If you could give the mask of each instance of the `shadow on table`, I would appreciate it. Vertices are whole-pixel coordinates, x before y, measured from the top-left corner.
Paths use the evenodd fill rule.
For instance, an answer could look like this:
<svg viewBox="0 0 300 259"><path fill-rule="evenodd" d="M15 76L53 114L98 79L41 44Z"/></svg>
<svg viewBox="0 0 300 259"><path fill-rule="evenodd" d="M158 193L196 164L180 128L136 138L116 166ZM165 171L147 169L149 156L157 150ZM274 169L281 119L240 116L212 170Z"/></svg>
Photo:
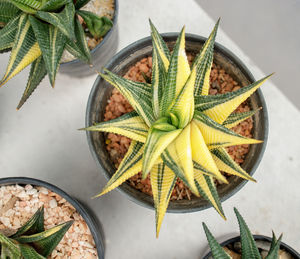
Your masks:
<svg viewBox="0 0 300 259"><path fill-rule="evenodd" d="M263 1L257 0L250 1L242 0L212 1L206 0L195 0L201 7L205 11L215 20L221 16L221 28L244 52L256 64L262 69L265 75L275 71L276 75L272 79L275 84L281 89L294 104L300 108L300 104L298 100L300 93L299 87L295 87L295 79L292 75L298 74L300 66L300 54L299 50L300 42L300 34L296 32L300 23L300 2L295 0L279 1L281 0L267 0Z"/></svg>

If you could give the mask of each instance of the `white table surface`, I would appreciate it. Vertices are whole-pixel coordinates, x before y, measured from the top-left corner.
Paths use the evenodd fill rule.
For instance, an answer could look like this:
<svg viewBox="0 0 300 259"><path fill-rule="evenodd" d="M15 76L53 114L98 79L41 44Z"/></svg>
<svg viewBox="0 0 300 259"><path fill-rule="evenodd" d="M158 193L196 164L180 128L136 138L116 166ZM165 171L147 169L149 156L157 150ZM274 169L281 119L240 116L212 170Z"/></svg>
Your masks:
<svg viewBox="0 0 300 259"><path fill-rule="evenodd" d="M262 161L255 174L258 184L249 182L240 192L222 204L228 219L226 223L213 209L189 214L167 214L163 223L159 240L155 239L154 211L141 207L130 201L116 190L97 200L90 200L107 182L93 159L89 150L85 133L75 130L85 125L85 113L88 96L96 75L87 78L75 79L59 74L57 78L55 90L51 89L47 80L43 82L22 109L18 113L15 109L24 89L28 69L0 88L0 173L0 177L23 176L39 178L54 184L88 204L96 213L103 225L107 244L106 259L129 258L163 258L200 258L207 243L201 224L204 220L217 238L238 231L237 222L233 212L234 205L238 208L248 223L253 233L271 235L272 228L277 234L284 233L283 241L300 251L300 190L299 186L300 178L300 113L271 82L266 82L262 88L268 106L270 125L268 146ZM207 36L218 17L209 17L194 0L145 0L120 0L119 28L120 32L119 50L136 40L149 35L148 19L150 16L160 32L179 31L184 23L188 32ZM257 79L264 75L245 53L223 32L221 23L217 41L236 53L245 63ZM8 59L8 54L0 56L0 74L3 75ZM279 70L275 76L280 76Z"/></svg>

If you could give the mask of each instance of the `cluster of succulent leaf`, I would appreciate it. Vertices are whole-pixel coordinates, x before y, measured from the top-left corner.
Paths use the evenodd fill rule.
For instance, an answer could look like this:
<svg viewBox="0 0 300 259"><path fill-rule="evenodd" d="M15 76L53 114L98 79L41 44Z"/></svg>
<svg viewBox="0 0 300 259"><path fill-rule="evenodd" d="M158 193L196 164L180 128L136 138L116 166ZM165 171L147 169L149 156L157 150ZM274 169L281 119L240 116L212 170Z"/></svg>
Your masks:
<svg viewBox="0 0 300 259"><path fill-rule="evenodd" d="M263 259L261 255L259 251L255 241L245 221L236 208L233 208L239 223L240 232L241 246L241 252L242 250L241 258L246 259ZM214 259L230 259L232 258L221 246L216 240L209 230L205 223L203 223L203 227L205 231L207 239L208 240L212 255ZM264 259L278 259L279 257L278 252L280 247L280 243L282 238L282 234L278 240L273 232L273 237L271 243L270 249L267 256Z"/></svg>
<svg viewBox="0 0 300 259"><path fill-rule="evenodd" d="M35 213L31 219L20 228L19 228L15 234L7 236L0 232L0 257L7 259L45 259L52 253L73 223L73 220L56 226L50 229L45 230L44 223L44 208L42 207Z"/></svg>
<svg viewBox="0 0 300 259"><path fill-rule="evenodd" d="M89 11L79 10L91 0L0 0L0 52L12 51L10 57L6 72L0 83L0 87L3 85L27 66L32 64L27 84L23 95L18 106L18 110L21 107L46 75L47 73L51 84L54 88L56 74L59 68L62 55L64 50L66 50L77 58L87 63L91 63L91 57L89 48L86 39L86 34L78 16L80 16L84 21L90 34L95 38L99 38L105 35L112 26L112 21L105 17L99 17Z"/></svg>
<svg viewBox="0 0 300 259"><path fill-rule="evenodd" d="M190 67L185 50L185 28L181 31L171 54L166 44L150 20L153 47L151 84L131 81L113 73L107 70L100 74L104 79L118 89L133 107L134 111L107 122L102 122L85 129L91 131L110 132L120 134L132 139L129 149L118 169L112 177L100 195L106 194L140 171L145 179L150 172L151 183L156 213L156 230L158 234L176 181L179 177L195 195L204 197L225 218L214 182L215 178L222 182L227 183L226 179L220 171L254 181L230 156L226 151L225 147L236 145L261 143L260 140L246 138L229 129L257 112L233 113L237 107L249 97L268 77L262 79L248 86L233 92L214 96L209 95L210 75L213 58L214 44L219 21Z"/></svg>

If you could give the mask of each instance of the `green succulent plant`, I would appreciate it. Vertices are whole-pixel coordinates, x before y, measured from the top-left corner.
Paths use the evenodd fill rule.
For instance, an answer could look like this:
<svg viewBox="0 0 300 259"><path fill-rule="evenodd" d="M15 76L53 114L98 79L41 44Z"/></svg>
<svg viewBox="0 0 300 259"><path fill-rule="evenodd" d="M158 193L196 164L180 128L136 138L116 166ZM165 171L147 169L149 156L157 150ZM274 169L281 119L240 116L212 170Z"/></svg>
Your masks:
<svg viewBox="0 0 300 259"><path fill-rule="evenodd" d="M41 207L33 216L33 217L20 228L19 228L15 234L7 236L0 232L0 258L7 259L46 259L52 252L57 246L73 223L73 220L56 226L50 229L45 230L44 225L44 207Z"/></svg>
<svg viewBox="0 0 300 259"><path fill-rule="evenodd" d="M261 143L262 141L242 136L229 129L257 112L233 113L237 107L259 88L262 83L266 81L268 76L248 86L233 92L213 96L209 95L210 75L213 59L214 43L219 22L218 21L206 42L190 67L185 51L185 27L181 31L171 54L166 44L150 20L153 49L152 58L152 74L151 83L142 83L128 80L105 69L104 73L100 73L101 77L119 90L132 106L134 111L112 120L95 124L85 129L89 131L111 132L125 136L132 139L129 149L118 169L112 177L100 195L104 194L112 190L137 173L141 172L144 179L150 173L151 183L156 213L156 231L158 236L161 224L169 203L170 197L178 177L181 179L196 196L202 196L225 218L214 180L215 179L228 183L221 171L252 181L256 181L242 169L230 156L226 151L224 147L236 145Z"/></svg>
<svg viewBox="0 0 300 259"><path fill-rule="evenodd" d="M0 53L3 52L11 51L9 62L4 76L0 82L0 86L3 85L27 66L32 64L27 84L25 90L17 108L18 109L23 105L45 76L47 73L51 84L54 87L56 75L59 68L62 55L65 49L78 59L91 64L91 57L84 29L79 19L79 15L83 19L87 26L88 31L97 39L105 35L113 25L112 21L105 17L100 17L88 11L79 10L91 0L4 0L0 0Z"/></svg>
<svg viewBox="0 0 300 259"><path fill-rule="evenodd" d="M239 223L242 253L241 256L242 259L263 259L260 253L258 249L255 241L245 221L236 208L233 208ZM218 243L214 237L209 230L205 223L203 223L203 227L207 237L213 258L216 259L230 259L232 258ZM282 234L278 240L273 232L273 237L271 243L270 249L267 256L264 259L278 259L279 257L278 251L279 251L281 239L282 239Z"/></svg>

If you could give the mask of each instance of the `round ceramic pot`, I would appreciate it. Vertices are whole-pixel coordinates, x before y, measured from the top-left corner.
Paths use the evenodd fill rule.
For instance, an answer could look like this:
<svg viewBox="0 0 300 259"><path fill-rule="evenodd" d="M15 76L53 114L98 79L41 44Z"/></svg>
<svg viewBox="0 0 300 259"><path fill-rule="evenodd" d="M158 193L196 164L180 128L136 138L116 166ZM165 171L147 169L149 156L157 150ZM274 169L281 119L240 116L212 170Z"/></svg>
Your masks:
<svg viewBox="0 0 300 259"><path fill-rule="evenodd" d="M21 186L24 186L28 184L38 187L43 187L59 195L72 205L76 210L83 218L88 226L90 230L97 248L98 258L100 259L104 259L105 249L104 236L101 224L91 210L75 199L62 190L55 186L49 183L36 179L24 177L10 177L8 178L0 178L0 186L9 185L13 185L17 184Z"/></svg>
<svg viewBox="0 0 300 259"><path fill-rule="evenodd" d="M93 67L91 68L89 65L78 59L68 62L62 63L60 66L59 72L63 73L68 74L73 77L81 77L88 76L93 74L97 71L101 70L102 68L117 51L118 43L118 30L117 21L118 17L119 5L118 0L115 0L115 10L113 20L113 26L109 32L105 35L103 39L95 48L91 50L91 54Z"/></svg>
<svg viewBox="0 0 300 259"><path fill-rule="evenodd" d="M284 250L290 254L295 259L300 259L300 257L299 253L285 243L281 242L280 247L281 250ZM229 246L227 245L233 244L237 242L240 242L240 236L236 236L236 237L229 239L225 241L220 244L222 247ZM261 241L271 243L272 239L272 238L261 235L253 235L255 241ZM211 252L208 252L203 258L203 259L207 259L212 258L212 256Z"/></svg>
<svg viewBox="0 0 300 259"><path fill-rule="evenodd" d="M259 89L248 99L252 109L263 107L260 111L253 116L253 137L264 141L262 144L250 145L250 149L242 166L250 175L253 175L261 160L267 143L268 127L268 122L267 109L264 98L261 91ZM132 44L127 47L114 56L106 66L107 69L121 76L123 76L129 69L133 65L144 57L152 56L152 45L151 38L147 37ZM103 121L106 105L112 93L113 87L98 76L94 84L89 97L86 114L86 125L87 127L95 123ZM251 73L241 61L241 60L222 45L215 43L214 62L218 64L238 82L241 86L245 86L255 81ZM91 132L87 131L87 137L91 152L100 169L109 180L116 170L106 149L105 138L104 134L97 132ZM202 210L212 206L203 198L194 198L191 200L170 201L167 212L185 213ZM129 183L125 182L118 189L132 200L139 204L149 208L153 208L153 198L150 196L132 187ZM235 176L230 176L229 181L230 184L219 185L218 192L222 201L227 199L241 189L247 181ZM191 34L186 34L186 51L197 54L207 38ZM162 35L168 45L172 50L179 33L167 33Z"/></svg>

